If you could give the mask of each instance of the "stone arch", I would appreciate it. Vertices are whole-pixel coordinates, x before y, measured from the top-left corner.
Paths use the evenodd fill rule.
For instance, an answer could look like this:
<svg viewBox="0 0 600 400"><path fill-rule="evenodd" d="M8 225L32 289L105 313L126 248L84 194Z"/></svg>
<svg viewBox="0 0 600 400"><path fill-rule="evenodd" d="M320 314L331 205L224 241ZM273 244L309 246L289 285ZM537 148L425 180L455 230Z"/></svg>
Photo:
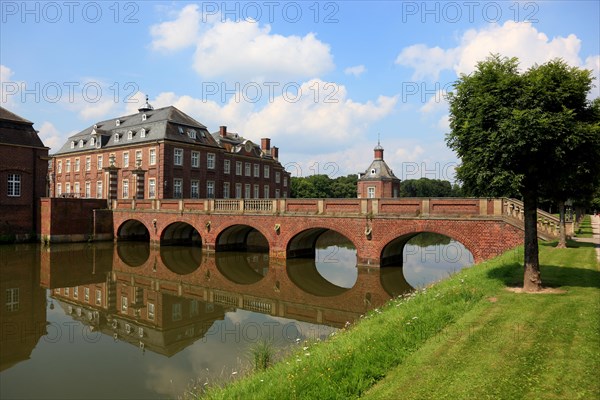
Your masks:
<svg viewBox="0 0 600 400"><path fill-rule="evenodd" d="M321 275L317 269L314 261L307 263L308 259L296 258L294 259L288 259L286 263L286 269L288 277L293 284L301 290L312 295L320 297L329 297L338 296L353 289L338 286L328 280Z"/></svg>
<svg viewBox="0 0 600 400"><path fill-rule="evenodd" d="M160 246L177 245L188 245L201 246L202 242L202 239L198 230L192 225L186 222L180 221L176 221L166 226L162 231L160 237Z"/></svg>
<svg viewBox="0 0 600 400"><path fill-rule="evenodd" d="M235 224L224 228L217 236L215 242L215 249L217 252L222 251L236 251L259 252L269 252L269 242L266 235L261 230L249 225L241 224Z"/></svg>
<svg viewBox="0 0 600 400"><path fill-rule="evenodd" d="M130 267L139 267L145 264L148 260L150 256L150 244L147 242L117 242L117 253L120 260L125 264Z"/></svg>
<svg viewBox="0 0 600 400"><path fill-rule="evenodd" d="M119 227L117 231L117 241L145 241L149 242L150 238L150 232L147 226L142 222L136 219L128 219L122 223Z"/></svg>
<svg viewBox="0 0 600 400"><path fill-rule="evenodd" d="M286 254L288 259L299 258L315 258L317 241L321 235L328 231L333 231L347 239L354 247L358 251L357 247L353 240L342 230L332 227L318 226L320 227L305 228L302 230L293 234L286 244Z"/></svg>
<svg viewBox="0 0 600 400"><path fill-rule="evenodd" d="M461 244L473 255L473 251L469 248L469 245L464 243L464 239L458 238L462 235L457 235L453 232L448 232L447 230L426 228L419 230L414 230L410 232L398 235L398 236L390 240L386 241L381 250L380 255L380 266L383 267L391 265L402 266L403 262L403 256L404 248L407 242L418 235L424 233L433 233L444 236ZM467 242L471 243L468 239Z"/></svg>

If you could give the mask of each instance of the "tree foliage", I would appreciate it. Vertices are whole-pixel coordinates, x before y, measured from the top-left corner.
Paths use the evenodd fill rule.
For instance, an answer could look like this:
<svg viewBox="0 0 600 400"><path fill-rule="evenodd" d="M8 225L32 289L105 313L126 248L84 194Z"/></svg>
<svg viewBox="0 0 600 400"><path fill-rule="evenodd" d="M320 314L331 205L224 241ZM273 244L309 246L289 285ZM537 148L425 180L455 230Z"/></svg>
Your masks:
<svg viewBox="0 0 600 400"><path fill-rule="evenodd" d="M597 103L587 102L586 97L592 86L591 72L569 66L561 60L554 60L542 65L537 65L522 73L518 71L518 59L494 55L479 63L471 75L461 75L449 97L451 131L447 137L447 143L461 159L461 164L457 169L457 176L467 194L481 196L517 196L523 199L525 211L525 271L524 288L530 290L540 290L540 284L537 239L537 201L540 196L563 197L573 191L572 183L576 182L577 188L594 187L597 181L599 139Z"/></svg>
<svg viewBox="0 0 600 400"><path fill-rule="evenodd" d="M422 178L414 180L405 180L400 183L400 197L458 197L462 196L462 189L457 185L452 185L449 181L436 179Z"/></svg>
<svg viewBox="0 0 600 400"><path fill-rule="evenodd" d="M319 174L306 177L291 177L291 197L296 198L356 198L357 194L357 176L353 174L333 179L324 174Z"/></svg>

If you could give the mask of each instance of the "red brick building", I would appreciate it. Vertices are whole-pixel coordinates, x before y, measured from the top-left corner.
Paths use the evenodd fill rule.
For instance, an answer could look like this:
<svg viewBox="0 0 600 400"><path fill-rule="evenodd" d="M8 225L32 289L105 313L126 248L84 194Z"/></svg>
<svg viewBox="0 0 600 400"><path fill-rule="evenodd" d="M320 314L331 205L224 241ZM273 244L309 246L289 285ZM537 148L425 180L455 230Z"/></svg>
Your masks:
<svg viewBox="0 0 600 400"><path fill-rule="evenodd" d="M262 148L234 133L228 133L226 127L222 126L219 131L211 135L204 125L172 106L155 109L147 102L134 114L99 122L70 137L65 145L53 155L50 177L52 197L115 198L161 199L166 198L264 198L287 197L289 193L289 175L278 161L277 147L270 148L270 139L262 139Z"/></svg>
<svg viewBox="0 0 600 400"><path fill-rule="evenodd" d="M357 185L357 198L395 198L399 197L400 183L400 179L395 176L393 172L386 163L383 158L384 148L378 143L374 150L374 159L368 169L364 172L359 174Z"/></svg>
<svg viewBox="0 0 600 400"><path fill-rule="evenodd" d="M31 122L5 109L0 106L0 240L7 237L11 240L26 240L39 234L39 198L46 196L46 181L48 166L48 148L44 146Z"/></svg>

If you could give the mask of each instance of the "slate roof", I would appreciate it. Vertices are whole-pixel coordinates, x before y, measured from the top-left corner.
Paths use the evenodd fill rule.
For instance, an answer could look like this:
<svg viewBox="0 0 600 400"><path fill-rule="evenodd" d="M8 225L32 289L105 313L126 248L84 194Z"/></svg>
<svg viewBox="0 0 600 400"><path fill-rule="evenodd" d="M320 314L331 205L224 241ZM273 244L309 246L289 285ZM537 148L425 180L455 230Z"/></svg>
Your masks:
<svg viewBox="0 0 600 400"><path fill-rule="evenodd" d="M390 180L400 180L394 174L392 170L382 158L381 159L375 158L365 172L359 174L359 180L366 181L373 180L371 181ZM380 150L383 151L383 146L382 148L379 143L374 149L376 151Z"/></svg>
<svg viewBox="0 0 600 400"><path fill-rule="evenodd" d="M128 145L161 140L168 140L186 143L204 145L212 147L220 146L208 132L206 126L174 107L169 106L155 110L145 109L137 113L99 122L70 137L64 145L54 154L59 155L84 151L97 148L98 141L103 149L120 147ZM92 137L96 138L96 144L91 144ZM131 130L132 138L128 140L128 134ZM115 142L115 136L119 134L119 140ZM74 148L70 148L73 141L75 143ZM146 136L142 137L143 130ZM143 115L147 117L143 121Z"/></svg>
<svg viewBox="0 0 600 400"><path fill-rule="evenodd" d="M260 145L256 144L234 132L227 132L225 137L220 136L220 131L212 132L211 134L215 141L228 152L259 157L266 158L272 158L270 154L262 152Z"/></svg>
<svg viewBox="0 0 600 400"><path fill-rule="evenodd" d="M0 107L0 144L6 144L31 147L46 148L39 137L36 130L33 127L33 122L27 120L13 113L2 107Z"/></svg>

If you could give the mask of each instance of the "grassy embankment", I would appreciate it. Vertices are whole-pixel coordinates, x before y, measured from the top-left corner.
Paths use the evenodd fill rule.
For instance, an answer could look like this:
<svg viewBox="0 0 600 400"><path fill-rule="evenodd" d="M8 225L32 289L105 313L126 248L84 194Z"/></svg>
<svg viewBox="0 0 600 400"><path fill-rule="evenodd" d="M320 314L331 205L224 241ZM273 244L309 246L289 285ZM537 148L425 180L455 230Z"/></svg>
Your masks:
<svg viewBox="0 0 600 400"><path fill-rule="evenodd" d="M355 398L376 399L543 399L600 399L600 274L592 244L569 243L572 248L554 249L554 243L539 246L544 285L565 290L560 294L518 294L506 290L507 286L522 285L522 249L509 252L495 259L466 270L442 282L404 298L391 301L386 306L373 311L347 330L342 330L325 342L300 345L294 354L263 372L254 373L221 389L213 388L200 397L211 399L341 399Z"/></svg>
<svg viewBox="0 0 600 400"><path fill-rule="evenodd" d="M582 238L592 238L593 236L593 232L591 224L591 216L589 215L585 215L576 233L576 236Z"/></svg>

